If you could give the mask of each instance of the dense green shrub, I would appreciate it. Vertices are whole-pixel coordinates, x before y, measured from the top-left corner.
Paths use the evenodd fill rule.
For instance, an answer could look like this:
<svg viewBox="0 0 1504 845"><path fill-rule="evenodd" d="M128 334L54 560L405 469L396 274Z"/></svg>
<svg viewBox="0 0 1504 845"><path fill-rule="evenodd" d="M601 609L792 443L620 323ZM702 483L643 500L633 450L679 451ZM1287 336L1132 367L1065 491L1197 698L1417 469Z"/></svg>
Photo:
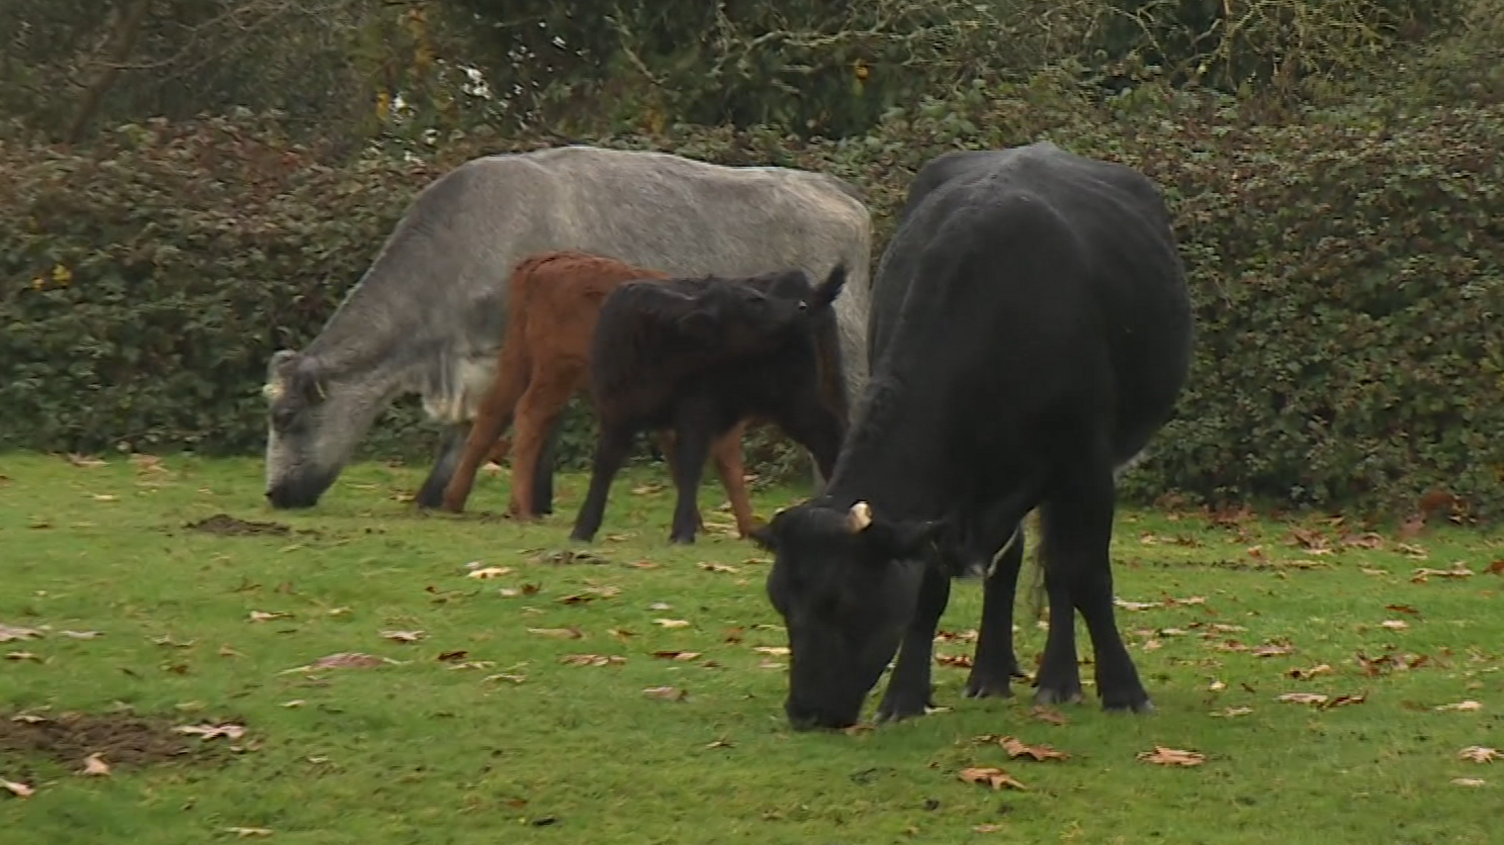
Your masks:
<svg viewBox="0 0 1504 845"><path fill-rule="evenodd" d="M1504 308L1504 164L1495 141L1504 130L1504 105L1397 110L1363 103L1266 125L1229 100L1145 86L1099 107L1084 102L1068 79L1042 76L1025 85L971 88L891 114L866 138L803 141L772 131L673 127L663 135L592 139L609 146L664 149L727 164L771 163L825 170L860 183L877 218L881 250L913 169L948 147L1002 147L1041 138L1141 167L1162 185L1173 207L1197 301L1198 353L1180 412L1124 486L1139 498L1171 490L1214 499L1267 498L1294 504L1394 508L1435 485L1454 491L1481 517L1498 516L1504 451L1489 434L1504 427L1504 336L1495 326ZM215 120L190 125L125 128L88 157L35 146L0 146L0 374L0 446L69 449L190 447L213 452L255 452L262 446L264 418L257 391L271 350L308 341L361 273L418 185L479 152L542 145L471 135L410 156L383 151L335 167L317 150L290 145L264 122ZM375 451L428 451L409 406L382 424ZM574 413L565 456L584 457L589 420ZM763 441L755 457L789 466L789 451Z"/></svg>

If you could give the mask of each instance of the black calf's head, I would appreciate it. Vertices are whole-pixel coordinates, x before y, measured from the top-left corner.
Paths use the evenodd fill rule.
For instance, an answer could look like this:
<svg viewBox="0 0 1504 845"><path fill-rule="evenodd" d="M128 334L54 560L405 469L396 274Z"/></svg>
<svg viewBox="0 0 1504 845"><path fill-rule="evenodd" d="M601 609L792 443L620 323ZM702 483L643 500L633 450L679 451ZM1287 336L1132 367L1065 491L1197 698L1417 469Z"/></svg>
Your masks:
<svg viewBox="0 0 1504 845"><path fill-rule="evenodd" d="M844 265L837 265L819 286L813 286L804 270L792 270L753 279L712 279L694 299L694 304L679 317L678 327L698 344L712 345L730 355L755 354L775 348L792 333L808 331L812 320L827 313L844 284L846 275Z"/></svg>
<svg viewBox="0 0 1504 845"><path fill-rule="evenodd" d="M847 727L857 722L867 693L873 688L896 651L913 612L929 550L940 529L940 523L927 521L888 521L875 518L866 502L858 502L846 510L810 502L777 514L771 523L752 534L754 540L776 556L767 584L768 597L785 622L791 651L790 688L784 708L792 726L798 729Z"/></svg>

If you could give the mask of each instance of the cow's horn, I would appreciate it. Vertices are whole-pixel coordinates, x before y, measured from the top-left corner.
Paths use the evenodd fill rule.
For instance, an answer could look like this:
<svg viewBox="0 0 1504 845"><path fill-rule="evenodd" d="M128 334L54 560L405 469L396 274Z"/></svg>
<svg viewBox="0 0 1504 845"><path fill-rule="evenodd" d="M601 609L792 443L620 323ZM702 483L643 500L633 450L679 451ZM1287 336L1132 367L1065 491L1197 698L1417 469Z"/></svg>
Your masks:
<svg viewBox="0 0 1504 845"><path fill-rule="evenodd" d="M872 517L870 505L865 501L858 501L851 508L848 515L848 523L852 533L858 533L868 528L872 523Z"/></svg>

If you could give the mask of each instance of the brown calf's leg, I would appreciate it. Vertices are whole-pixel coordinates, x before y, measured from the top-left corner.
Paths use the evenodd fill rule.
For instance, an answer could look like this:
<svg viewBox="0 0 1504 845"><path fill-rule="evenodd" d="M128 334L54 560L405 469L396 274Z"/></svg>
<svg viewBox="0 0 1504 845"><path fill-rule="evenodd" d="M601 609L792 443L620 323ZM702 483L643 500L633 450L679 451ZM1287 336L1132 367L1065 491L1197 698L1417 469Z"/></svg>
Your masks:
<svg viewBox="0 0 1504 845"><path fill-rule="evenodd" d="M733 512L739 536L745 540L753 529L753 514L745 482L742 443L747 425L743 420L711 443L711 454L722 484L728 496Z"/></svg>
<svg viewBox="0 0 1504 845"><path fill-rule="evenodd" d="M581 366L569 365L535 377L518 402L515 427L515 450L512 464L509 514L517 519L531 520L537 517L533 495L533 480L550 431L561 415L570 397L584 379L585 369Z"/></svg>

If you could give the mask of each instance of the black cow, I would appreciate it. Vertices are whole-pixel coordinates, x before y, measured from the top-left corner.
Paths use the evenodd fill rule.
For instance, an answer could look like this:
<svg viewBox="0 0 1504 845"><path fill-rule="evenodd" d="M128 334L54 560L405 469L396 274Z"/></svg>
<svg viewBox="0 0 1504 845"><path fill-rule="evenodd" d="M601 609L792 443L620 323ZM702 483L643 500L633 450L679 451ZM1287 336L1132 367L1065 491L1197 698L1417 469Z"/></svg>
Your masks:
<svg viewBox="0 0 1504 845"><path fill-rule="evenodd" d="M837 264L817 288L801 268L742 278L708 278L626 283L614 290L602 304L591 350L591 388L600 426L591 482L571 536L589 542L600 527L610 486L638 431L671 428L674 433L674 470L677 501L670 541L692 543L698 523L696 496L712 440L751 416L771 421L808 450L827 478L843 437L847 415L838 331L832 306L846 280L845 264Z"/></svg>
<svg viewBox="0 0 1504 845"><path fill-rule="evenodd" d="M1116 628L1109 554L1115 495L1114 471L1139 453L1170 415L1188 372L1193 334L1189 293L1167 209L1153 182L1127 166L1093 160L1042 143L1007 150L943 155L925 166L876 277L870 323L871 379L824 492L778 515L753 538L776 554L767 593L786 623L792 655L786 716L798 728L850 726L896 650L898 659L878 712L880 721L921 715L931 700L931 643L954 577L986 567L983 618L967 695L1010 695L1010 677L1019 674L1011 634L1014 594L1023 551L1022 519L1038 506L1051 625L1035 698L1043 704L1081 698L1074 637L1074 610L1083 613L1095 651L1097 688L1106 709L1150 710L1150 701Z"/></svg>

